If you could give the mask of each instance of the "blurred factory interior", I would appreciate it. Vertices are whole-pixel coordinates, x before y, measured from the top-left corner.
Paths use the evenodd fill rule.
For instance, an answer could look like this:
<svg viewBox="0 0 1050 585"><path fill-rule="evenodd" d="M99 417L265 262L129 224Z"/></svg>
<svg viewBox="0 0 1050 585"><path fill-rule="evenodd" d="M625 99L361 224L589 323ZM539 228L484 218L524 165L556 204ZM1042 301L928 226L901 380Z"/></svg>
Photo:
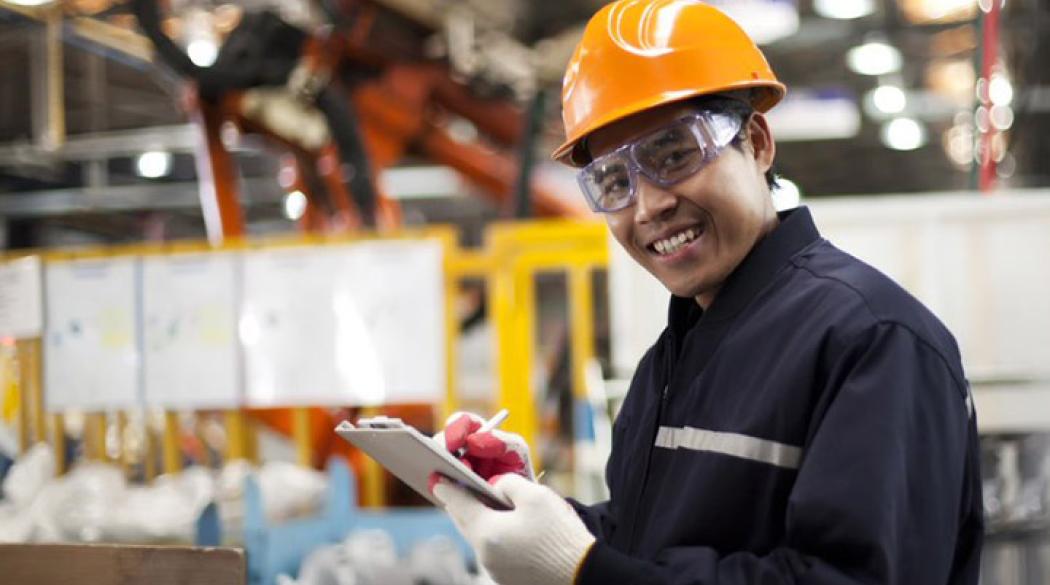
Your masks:
<svg viewBox="0 0 1050 585"><path fill-rule="evenodd" d="M589 0L0 0L0 246L12 275L33 257L39 322L25 334L11 325L21 288L1 278L0 479L9 467L0 506L0 542L200 542L202 508L218 501L225 543L237 542L238 523L254 512L243 479L255 473L270 520L294 517L299 508L323 506L340 471L321 471L330 455L350 462L365 508L418 506L421 500L332 435L333 422L362 414L394 413L433 433L452 410L519 407L508 427L530 439L554 482L568 495L599 500L610 426L636 362L666 323L666 291L628 264L579 193L573 171L547 159L564 137L559 100L564 69L589 17L607 2ZM982 430L988 535L982 575L984 585L1039 585L1050 582L1050 317L1050 90L1050 3L1045 0L709 0L737 20L760 45L789 94L769 116L777 144L778 208L809 205L828 239L887 273L938 313L960 340ZM75 289L81 273L63 266L105 258L133 259L136 267L177 252L280 255L293 241L318 255L300 276L267 272L263 261L231 259L230 296L240 307L218 325L225 353L215 359L228 399L151 400L151 374L137 365L150 351L149 267L129 269L127 348L98 368L126 368L130 401L91 388L92 357L48 351L61 302L118 288ZM419 370L386 380L387 393L364 397L359 371L341 372L338 352L295 345L304 340L342 339L321 311L281 343L254 343L251 327L339 296L327 287L366 299L369 332L381 329L375 368ZM359 280L321 282L326 270L345 267L323 253L340 246L354 248ZM316 365L317 394L291 399L282 375ZM120 497L144 508L106 520L107 507ZM55 494L50 516L28 504L39 490ZM152 501L176 501L169 516L144 520ZM284 372L259 364L284 351L297 353ZM406 242L404 249L353 247L373 238ZM165 476L169 500L133 490L154 489ZM390 542L357 535L361 547L394 547ZM426 321L415 337L398 326ZM532 245L561 257L529 256ZM331 378L351 389L321 388ZM185 476L205 467L221 475Z"/></svg>

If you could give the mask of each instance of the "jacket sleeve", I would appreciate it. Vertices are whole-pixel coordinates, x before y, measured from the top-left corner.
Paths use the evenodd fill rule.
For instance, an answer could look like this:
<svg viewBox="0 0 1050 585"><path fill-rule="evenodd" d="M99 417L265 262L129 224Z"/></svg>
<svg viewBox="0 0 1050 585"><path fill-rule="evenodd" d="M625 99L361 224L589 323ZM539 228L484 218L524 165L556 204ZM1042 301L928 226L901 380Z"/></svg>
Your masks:
<svg viewBox="0 0 1050 585"><path fill-rule="evenodd" d="M588 529L595 537L598 541L605 542L609 539L611 532L612 515L609 507L611 502L605 501L592 505L584 505L572 498L567 498L568 502L572 507Z"/></svg>
<svg viewBox="0 0 1050 585"><path fill-rule="evenodd" d="M684 585L804 584L809 585L903 585L947 583L952 572L960 525L976 494L966 486L978 470L973 447L975 430L966 397L965 382L957 378L941 355L901 324L878 324L850 343L832 370L824 401L816 410L800 469L787 506L784 545L763 555L698 547L664 549L651 561L629 557L599 540L583 561L577 582L581 585L613 583Z"/></svg>

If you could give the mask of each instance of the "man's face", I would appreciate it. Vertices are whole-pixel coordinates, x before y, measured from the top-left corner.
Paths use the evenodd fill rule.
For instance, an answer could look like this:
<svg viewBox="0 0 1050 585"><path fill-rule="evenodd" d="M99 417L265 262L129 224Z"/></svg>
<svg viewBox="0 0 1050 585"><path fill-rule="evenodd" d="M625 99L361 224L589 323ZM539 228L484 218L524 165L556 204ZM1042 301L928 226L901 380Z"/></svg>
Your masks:
<svg viewBox="0 0 1050 585"><path fill-rule="evenodd" d="M629 254L658 279L676 296L693 297L706 309L724 281L760 238L775 227L777 220L764 175L773 162L774 146L764 118L757 114L744 123L747 139L740 148L729 146L712 162L690 177L676 184L662 188L639 175L635 203L622 210L604 214L611 232ZM592 156L599 156L650 132L661 128L695 111L691 105L676 104L634 115L597 131L589 137L588 144ZM679 245L684 236L692 241Z"/></svg>

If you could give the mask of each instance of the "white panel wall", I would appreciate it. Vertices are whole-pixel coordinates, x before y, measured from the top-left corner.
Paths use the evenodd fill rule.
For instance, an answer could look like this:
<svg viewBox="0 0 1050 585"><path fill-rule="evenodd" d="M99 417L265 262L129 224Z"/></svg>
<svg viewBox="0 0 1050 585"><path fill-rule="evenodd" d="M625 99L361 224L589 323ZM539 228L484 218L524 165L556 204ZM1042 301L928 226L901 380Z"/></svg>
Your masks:
<svg viewBox="0 0 1050 585"><path fill-rule="evenodd" d="M968 376L982 392L1024 381L1029 392L1050 389L1050 192L1034 191L982 196L973 193L835 198L807 202L823 235L839 247L883 271L917 297L945 322L959 341ZM610 272L613 331L613 357L617 377L629 377L642 354L653 342L666 323L667 291L612 242L614 250ZM996 429L1025 429L1033 427L1032 417L1011 417L1025 410L1001 405L989 408L981 424ZM978 397L978 405L996 402L995 394ZM1050 428L1050 408L1044 408L1045 415L1036 418ZM1004 391L1002 401L1014 395Z"/></svg>
<svg viewBox="0 0 1050 585"><path fill-rule="evenodd" d="M823 235L839 247L882 270L915 295L946 323L958 340L969 375L977 379L1050 379L1050 196L1041 194L981 197L973 195L892 197L817 201L810 206Z"/></svg>

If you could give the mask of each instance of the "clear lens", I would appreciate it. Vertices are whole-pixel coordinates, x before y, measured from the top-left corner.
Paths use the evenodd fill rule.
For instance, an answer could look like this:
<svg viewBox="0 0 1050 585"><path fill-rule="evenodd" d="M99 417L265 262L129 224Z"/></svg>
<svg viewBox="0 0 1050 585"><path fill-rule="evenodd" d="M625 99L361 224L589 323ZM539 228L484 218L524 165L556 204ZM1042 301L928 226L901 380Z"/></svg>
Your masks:
<svg viewBox="0 0 1050 585"><path fill-rule="evenodd" d="M633 153L638 164L647 176L664 185L679 181L698 170L705 159L706 150L699 140L695 129L695 120L689 120L657 132L644 138L635 144Z"/></svg>
<svg viewBox="0 0 1050 585"><path fill-rule="evenodd" d="M726 146L735 138L740 131L743 123L741 116L735 114L725 113L712 113L704 116L704 121L707 132L713 140L716 146L719 148Z"/></svg>
<svg viewBox="0 0 1050 585"><path fill-rule="evenodd" d="M741 116L730 113L705 113L678 122L639 139L591 162L580 171L578 178L580 186L594 209L603 212L616 211L631 205L634 200L638 173L665 187L683 180L697 172L731 142L739 131L742 123Z"/></svg>
<svg viewBox="0 0 1050 585"><path fill-rule="evenodd" d="M601 157L590 164L581 171L580 178L581 186L597 210L610 211L622 208L630 203L633 189L633 180L631 174L630 165L625 153L617 152L605 157Z"/></svg>

